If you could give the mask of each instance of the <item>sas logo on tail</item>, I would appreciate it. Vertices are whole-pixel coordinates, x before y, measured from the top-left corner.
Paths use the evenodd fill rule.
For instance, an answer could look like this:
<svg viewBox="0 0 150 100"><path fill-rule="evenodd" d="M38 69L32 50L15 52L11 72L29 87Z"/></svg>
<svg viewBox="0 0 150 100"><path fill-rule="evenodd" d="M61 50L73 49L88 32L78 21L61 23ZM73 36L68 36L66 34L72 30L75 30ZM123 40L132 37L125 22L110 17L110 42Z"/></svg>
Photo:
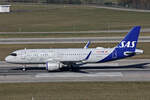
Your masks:
<svg viewBox="0 0 150 100"><path fill-rule="evenodd" d="M135 46L136 41L122 41L119 46L119 48L127 48L125 47L130 48L134 48Z"/></svg>

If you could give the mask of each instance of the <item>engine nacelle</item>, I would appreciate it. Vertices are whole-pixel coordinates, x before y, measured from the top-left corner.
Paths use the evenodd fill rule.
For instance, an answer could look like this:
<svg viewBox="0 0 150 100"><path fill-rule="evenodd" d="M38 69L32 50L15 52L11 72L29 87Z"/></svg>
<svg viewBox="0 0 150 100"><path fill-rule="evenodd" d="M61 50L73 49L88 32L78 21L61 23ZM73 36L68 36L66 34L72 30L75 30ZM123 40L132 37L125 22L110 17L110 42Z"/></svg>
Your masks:
<svg viewBox="0 0 150 100"><path fill-rule="evenodd" d="M46 62L46 68L48 71L52 71L57 70L61 68L62 68L63 64L59 62L54 62L56 63L52 62L48 62L47 64Z"/></svg>

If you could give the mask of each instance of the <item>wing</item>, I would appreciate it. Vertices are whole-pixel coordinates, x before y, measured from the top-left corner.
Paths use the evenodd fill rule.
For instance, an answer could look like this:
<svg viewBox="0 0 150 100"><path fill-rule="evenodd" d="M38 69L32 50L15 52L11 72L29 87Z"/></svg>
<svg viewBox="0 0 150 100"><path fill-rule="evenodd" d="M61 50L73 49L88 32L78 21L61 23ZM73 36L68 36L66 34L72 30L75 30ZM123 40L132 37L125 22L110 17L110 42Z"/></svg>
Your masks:
<svg viewBox="0 0 150 100"><path fill-rule="evenodd" d="M70 65L82 65L87 63L87 61L90 57L92 53L92 51L90 51L87 56L83 59L78 61L66 61L62 62L63 64Z"/></svg>

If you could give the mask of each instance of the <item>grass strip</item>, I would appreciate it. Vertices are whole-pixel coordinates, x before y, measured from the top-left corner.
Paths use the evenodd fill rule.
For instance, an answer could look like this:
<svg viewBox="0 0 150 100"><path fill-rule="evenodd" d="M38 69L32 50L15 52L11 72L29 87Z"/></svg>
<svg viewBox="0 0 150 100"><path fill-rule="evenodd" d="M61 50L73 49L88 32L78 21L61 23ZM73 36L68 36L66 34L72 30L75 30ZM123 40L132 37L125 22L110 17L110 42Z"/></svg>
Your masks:
<svg viewBox="0 0 150 100"><path fill-rule="evenodd" d="M150 98L150 82L61 82L58 83L16 83L0 84L0 98L3 100L32 100L32 98L35 100L149 100Z"/></svg>
<svg viewBox="0 0 150 100"><path fill-rule="evenodd" d="M6 13L0 14L0 20L1 18L0 25L0 31L3 32L41 32L62 31L76 31L101 30L105 30L128 29L136 25L140 25L144 28L149 28L150 26L150 13L134 12L120 11L105 9L89 7L84 5L50 5L42 5L28 4L30 5L25 4L21 3L23 4L12 4L11 8L12 12L10 13Z"/></svg>

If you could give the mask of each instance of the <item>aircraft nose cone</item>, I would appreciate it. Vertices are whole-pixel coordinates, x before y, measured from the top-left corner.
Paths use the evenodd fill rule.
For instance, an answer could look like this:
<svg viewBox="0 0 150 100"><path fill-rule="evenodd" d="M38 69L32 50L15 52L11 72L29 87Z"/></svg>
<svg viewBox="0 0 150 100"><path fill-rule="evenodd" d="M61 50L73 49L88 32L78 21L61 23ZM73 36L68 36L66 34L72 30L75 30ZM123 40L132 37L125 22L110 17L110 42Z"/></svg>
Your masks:
<svg viewBox="0 0 150 100"><path fill-rule="evenodd" d="M8 55L5 59L6 63L8 60Z"/></svg>
<svg viewBox="0 0 150 100"><path fill-rule="evenodd" d="M10 62L10 56L7 56L5 59L6 62Z"/></svg>

